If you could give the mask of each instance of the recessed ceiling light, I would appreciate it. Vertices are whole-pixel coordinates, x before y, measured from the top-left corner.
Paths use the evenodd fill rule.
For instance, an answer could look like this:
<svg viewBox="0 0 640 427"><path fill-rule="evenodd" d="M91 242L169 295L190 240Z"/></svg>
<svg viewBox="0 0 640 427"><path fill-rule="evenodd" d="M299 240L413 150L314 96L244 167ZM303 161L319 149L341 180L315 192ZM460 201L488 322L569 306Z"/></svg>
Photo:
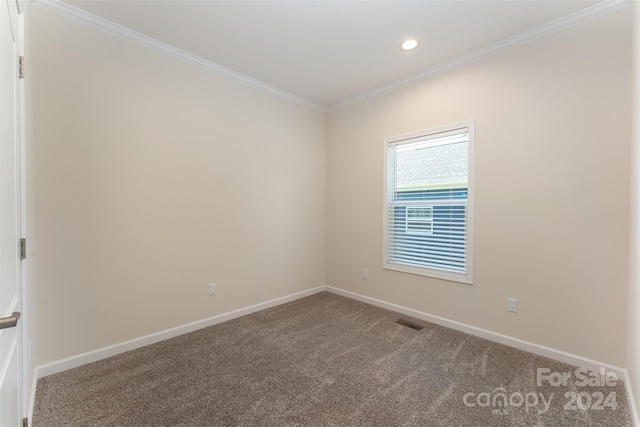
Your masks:
<svg viewBox="0 0 640 427"><path fill-rule="evenodd" d="M419 44L419 40L416 38L410 38L403 41L400 46L400 50L405 51L409 51L415 49Z"/></svg>

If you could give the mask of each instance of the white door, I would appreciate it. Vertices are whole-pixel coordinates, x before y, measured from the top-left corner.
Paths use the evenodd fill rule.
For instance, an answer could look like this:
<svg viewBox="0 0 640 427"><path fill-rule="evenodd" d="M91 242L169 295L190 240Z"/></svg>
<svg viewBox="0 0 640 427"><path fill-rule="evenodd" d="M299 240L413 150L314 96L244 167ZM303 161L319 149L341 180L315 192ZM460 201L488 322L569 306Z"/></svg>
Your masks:
<svg viewBox="0 0 640 427"><path fill-rule="evenodd" d="M20 425L23 412L21 399L22 387L22 346L20 320L15 327L10 327L13 322L12 313L21 311L21 267L20 263L21 197L21 175L20 108L19 55L22 29L16 0L0 0L0 318L0 368L0 427L15 427Z"/></svg>

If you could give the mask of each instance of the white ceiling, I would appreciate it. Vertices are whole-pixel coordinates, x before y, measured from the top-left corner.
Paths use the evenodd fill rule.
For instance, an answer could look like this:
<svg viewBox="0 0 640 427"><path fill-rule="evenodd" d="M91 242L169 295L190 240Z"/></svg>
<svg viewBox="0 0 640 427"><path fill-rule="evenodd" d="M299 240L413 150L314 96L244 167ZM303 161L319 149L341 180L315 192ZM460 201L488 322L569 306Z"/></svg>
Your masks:
<svg viewBox="0 0 640 427"><path fill-rule="evenodd" d="M440 65L594 5L597 1L572 0L568 1L521 0L429 1L271 1L111 0L66 1L66 3L289 93L325 107L330 107L365 93ZM407 37L419 37L421 46L413 52L401 52L397 46Z"/></svg>

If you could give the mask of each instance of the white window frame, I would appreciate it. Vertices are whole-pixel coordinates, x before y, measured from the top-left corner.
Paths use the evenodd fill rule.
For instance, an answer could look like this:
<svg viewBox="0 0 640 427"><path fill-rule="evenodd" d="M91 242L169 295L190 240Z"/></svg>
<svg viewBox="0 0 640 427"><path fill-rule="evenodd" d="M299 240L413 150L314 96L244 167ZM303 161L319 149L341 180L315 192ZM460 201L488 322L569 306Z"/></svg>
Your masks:
<svg viewBox="0 0 640 427"><path fill-rule="evenodd" d="M474 195L474 164L475 124L474 120L470 120L449 125L384 139L383 144L383 199L382 208L383 212L382 231L383 242L382 253L383 269L392 270L412 274L472 285L473 281L473 243ZM388 158L387 149L392 144L403 143L428 137L435 134L452 131L466 127L468 131L468 157L467 210L467 247L466 274L445 271L423 267L388 262L388 202ZM435 226L432 222L432 233Z"/></svg>

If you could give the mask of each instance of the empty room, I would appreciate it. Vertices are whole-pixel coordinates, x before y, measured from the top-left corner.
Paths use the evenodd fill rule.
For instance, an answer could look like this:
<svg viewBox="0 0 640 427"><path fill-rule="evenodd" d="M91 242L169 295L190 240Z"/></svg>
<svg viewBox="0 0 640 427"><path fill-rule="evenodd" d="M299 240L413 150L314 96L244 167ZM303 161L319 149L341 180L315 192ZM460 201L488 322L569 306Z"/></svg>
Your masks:
<svg viewBox="0 0 640 427"><path fill-rule="evenodd" d="M631 0L381 1L3 0L0 9L0 358L0 427L150 426L639 426L640 396L640 3Z"/></svg>

